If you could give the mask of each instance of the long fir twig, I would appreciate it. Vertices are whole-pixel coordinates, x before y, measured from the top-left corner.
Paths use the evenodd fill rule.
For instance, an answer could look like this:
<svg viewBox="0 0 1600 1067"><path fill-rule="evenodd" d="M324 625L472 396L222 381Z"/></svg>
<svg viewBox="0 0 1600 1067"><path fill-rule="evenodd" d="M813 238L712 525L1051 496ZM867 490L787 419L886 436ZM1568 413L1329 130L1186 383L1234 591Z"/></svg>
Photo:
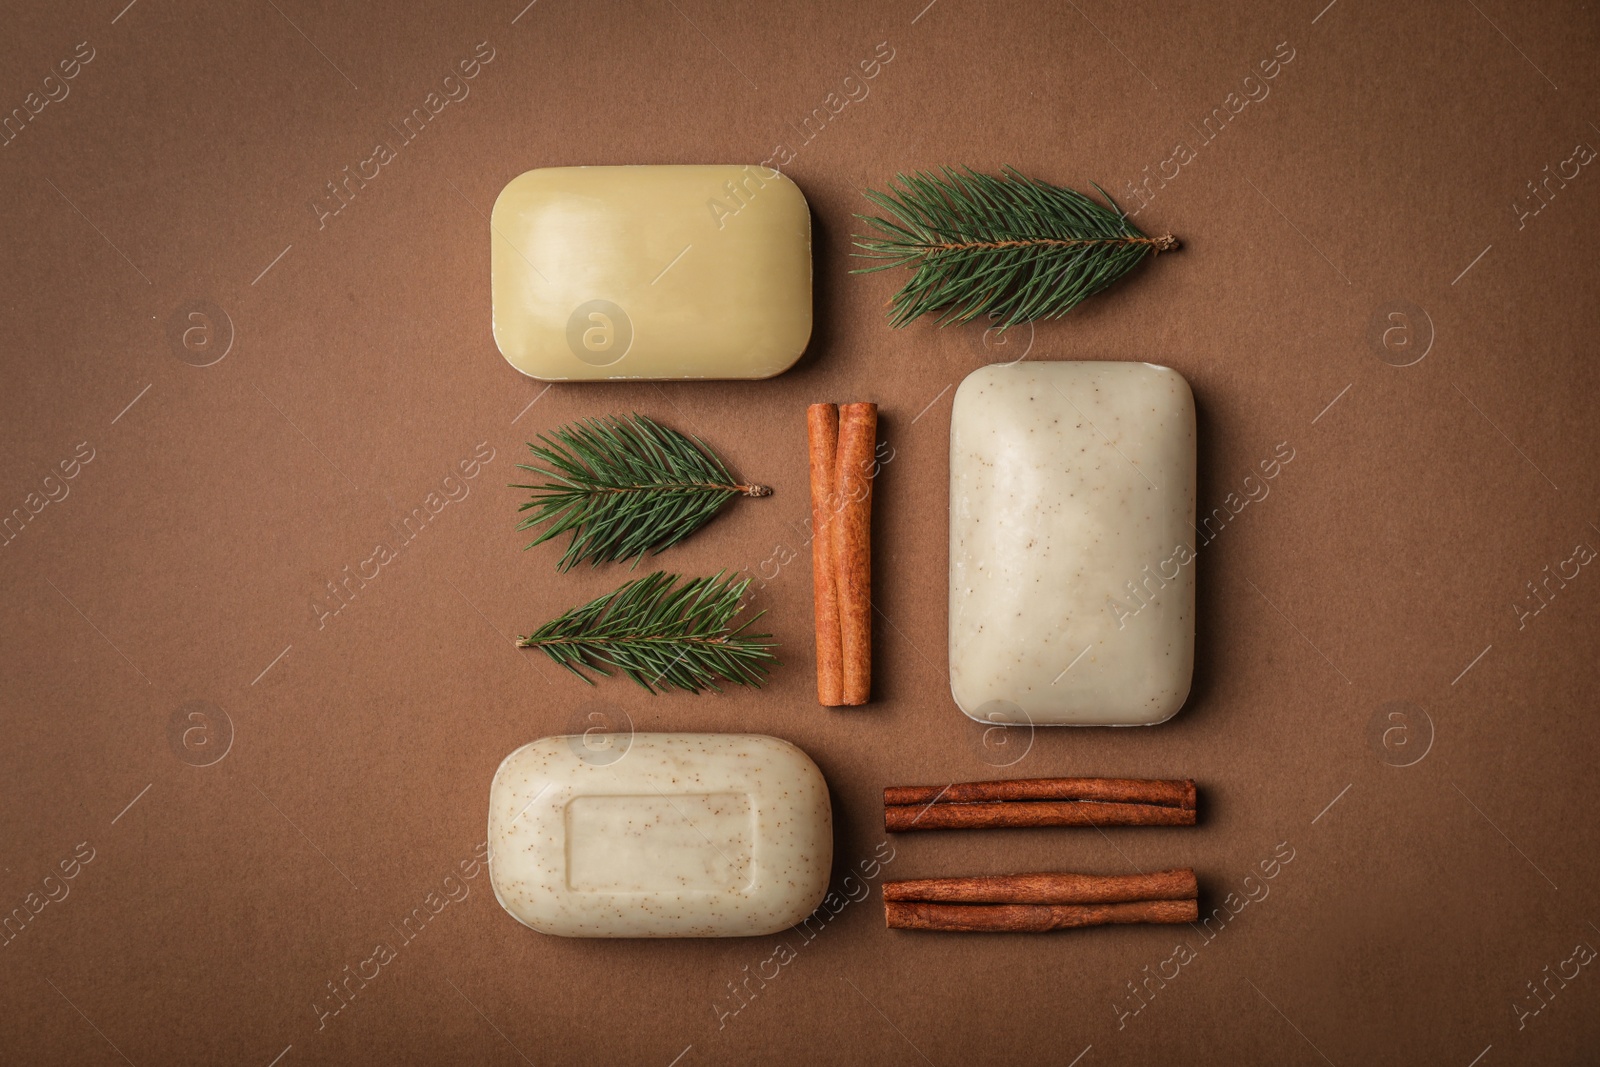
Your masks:
<svg viewBox="0 0 1600 1067"><path fill-rule="evenodd" d="M987 315L1003 328L1030 320L1061 317L1088 296L1108 287L1150 255L1180 247L1173 235L1149 237L1137 228L1099 185L1093 186L1108 203L1102 204L1079 192L1025 177L1008 166L1001 177L945 167L941 173L899 174L887 193L868 189L864 195L891 218L856 215L876 232L857 236L855 256L882 261L853 273L867 273L902 266L914 269L913 277L893 297L890 323L897 328L926 313L944 311L938 324L963 323Z"/></svg>
<svg viewBox="0 0 1600 1067"><path fill-rule="evenodd" d="M750 579L735 582L720 572L712 577L692 579L677 587L678 576L657 571L565 613L517 641L520 648L539 648L560 666L593 685L581 667L609 676L608 666L620 671L648 690L717 690L717 678L758 688L765 679L769 665L776 663L771 635L746 632L765 612L759 612L734 629L733 622Z"/></svg>
<svg viewBox="0 0 1600 1067"><path fill-rule="evenodd" d="M531 491L533 496L518 511L533 511L517 525L520 531L547 524L527 549L567 532L572 536L558 566L562 572L583 561L598 563L633 558L636 564L648 552L657 553L679 542L709 521L730 498L740 495L756 497L771 495L765 486L738 483L723 464L701 441L635 414L582 420L539 436L540 445L528 444L533 455L551 468L516 465L548 479L538 484L510 486Z"/></svg>

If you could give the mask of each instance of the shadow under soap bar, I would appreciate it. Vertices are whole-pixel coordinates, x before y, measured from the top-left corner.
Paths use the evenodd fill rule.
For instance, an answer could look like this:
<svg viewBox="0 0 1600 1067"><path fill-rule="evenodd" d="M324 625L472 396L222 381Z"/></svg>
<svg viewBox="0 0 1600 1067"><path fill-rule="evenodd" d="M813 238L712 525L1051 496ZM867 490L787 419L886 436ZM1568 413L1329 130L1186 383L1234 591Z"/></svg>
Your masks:
<svg viewBox="0 0 1600 1067"><path fill-rule="evenodd" d="M496 201L491 218L493 331L502 354L518 371L541 380L762 379L786 371L804 353L812 328L811 226L808 205L796 184L778 172L755 166L612 166L551 168L529 171L509 182Z"/></svg>
<svg viewBox="0 0 1600 1067"><path fill-rule="evenodd" d="M577 937L693 937L766 935L796 924L818 907L827 889L832 859L831 810L825 781L813 762L793 744L767 736L726 734L588 734L545 738L516 750L503 761L490 788L489 867L497 900L515 919L543 933Z"/></svg>
<svg viewBox="0 0 1600 1067"><path fill-rule="evenodd" d="M980 722L1085 725L1147 725L1162 722L1180 710L1190 688L1194 653L1195 585L1196 418L1191 389L1177 371L1141 362L1025 362L984 367L965 378L953 402L950 448L949 648L952 694L964 713Z"/></svg>

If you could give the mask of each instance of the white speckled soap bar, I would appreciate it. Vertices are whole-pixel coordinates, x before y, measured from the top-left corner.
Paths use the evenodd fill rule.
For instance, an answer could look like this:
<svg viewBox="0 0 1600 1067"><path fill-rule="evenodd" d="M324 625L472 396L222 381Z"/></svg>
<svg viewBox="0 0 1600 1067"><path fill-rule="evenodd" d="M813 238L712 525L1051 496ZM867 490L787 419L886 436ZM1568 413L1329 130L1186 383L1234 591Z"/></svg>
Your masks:
<svg viewBox="0 0 1600 1067"><path fill-rule="evenodd" d="M498 900L513 917L539 932L576 937L691 937L767 935L794 925L819 906L828 886L832 857L831 811L826 784L815 764L795 745L768 736L725 734L590 734L542 738L515 751L502 762L491 787L488 836L491 879Z"/></svg>
<svg viewBox="0 0 1600 1067"><path fill-rule="evenodd" d="M1193 666L1194 602L1193 524L1196 498L1195 410L1189 384L1174 370L1140 362L1026 362L982 368L965 378L954 399L950 449L949 646L952 693L965 714L982 722L1089 725L1146 725L1162 722L1180 710L1189 690Z"/></svg>

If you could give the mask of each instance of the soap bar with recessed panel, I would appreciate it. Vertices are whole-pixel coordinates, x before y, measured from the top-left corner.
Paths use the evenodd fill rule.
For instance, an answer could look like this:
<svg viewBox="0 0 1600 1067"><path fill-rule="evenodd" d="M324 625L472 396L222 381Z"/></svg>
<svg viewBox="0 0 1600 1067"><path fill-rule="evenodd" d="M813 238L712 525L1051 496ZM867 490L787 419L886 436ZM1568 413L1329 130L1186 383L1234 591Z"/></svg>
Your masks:
<svg viewBox="0 0 1600 1067"><path fill-rule="evenodd" d="M733 734L590 734L547 737L517 749L503 761L491 785L488 836L491 880L498 900L515 919L540 932L573 937L698 937L767 935L790 927L818 908L828 887L832 858L831 812L826 783L814 763L797 746L769 736Z"/></svg>

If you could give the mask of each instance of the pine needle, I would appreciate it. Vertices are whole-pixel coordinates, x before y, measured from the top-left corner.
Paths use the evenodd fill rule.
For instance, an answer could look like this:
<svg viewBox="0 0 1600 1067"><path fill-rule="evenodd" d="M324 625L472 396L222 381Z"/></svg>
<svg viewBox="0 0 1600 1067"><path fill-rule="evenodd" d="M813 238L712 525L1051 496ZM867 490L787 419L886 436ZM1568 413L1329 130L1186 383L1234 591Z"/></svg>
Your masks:
<svg viewBox="0 0 1600 1067"><path fill-rule="evenodd" d="M659 572L630 581L614 591L567 612L517 641L520 648L539 648L557 664L593 685L581 667L609 676L608 666L620 671L651 692L674 689L692 692L717 689L716 678L758 688L765 679L769 664L776 664L770 634L750 634L746 632L765 612L759 612L734 629L730 628L750 579L735 582L720 572L713 577L693 579L674 589L680 576Z"/></svg>
<svg viewBox="0 0 1600 1067"><path fill-rule="evenodd" d="M519 531L548 524L526 549L567 532L572 536L557 567L564 572L583 560L594 564L632 558L635 565L647 553L658 553L682 540L708 522L732 496L768 496L772 491L764 486L738 484L722 462L703 443L638 414L581 420L539 437L541 445L527 444L533 455L552 469L520 464L516 466L550 479L539 484L509 486L532 491L532 498L518 509L534 512L518 524Z"/></svg>
<svg viewBox="0 0 1600 1067"><path fill-rule="evenodd" d="M944 167L941 176L926 172L898 175L887 193L869 189L864 195L891 218L856 215L877 232L856 239L857 257L883 261L852 273L867 273L904 266L915 273L893 297L890 324L900 328L923 314L944 311L938 325L965 323L985 314L1003 328L1026 321L1062 317L1086 297L1107 288L1150 255L1180 247L1173 236L1149 237L1137 229L1102 188L1094 186L1109 206L1075 191L1028 178L1008 166L1000 177Z"/></svg>

